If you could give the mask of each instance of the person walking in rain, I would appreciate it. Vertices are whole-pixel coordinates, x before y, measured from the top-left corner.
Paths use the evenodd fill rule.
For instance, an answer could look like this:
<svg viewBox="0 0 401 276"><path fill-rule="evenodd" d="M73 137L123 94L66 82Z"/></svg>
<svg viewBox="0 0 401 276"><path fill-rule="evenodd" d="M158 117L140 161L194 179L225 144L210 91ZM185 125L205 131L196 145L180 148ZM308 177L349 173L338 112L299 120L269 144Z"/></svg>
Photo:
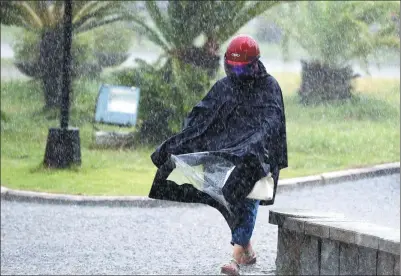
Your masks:
<svg viewBox="0 0 401 276"><path fill-rule="evenodd" d="M215 208L223 215L231 230L231 243L233 247L232 261L221 267L222 274L239 275L240 265L248 265L256 263L256 254L251 245L251 241L259 205L270 205L274 204L280 169L288 167L285 116L283 99L281 89L274 77L267 73L260 59L260 51L257 42L249 35L238 35L231 40L224 55L224 67L227 76L216 82L208 93L192 110L186 119L186 123L182 131L162 143L151 156L153 162L158 168L149 196L150 198L191 203L203 203ZM178 183L168 178L172 172L181 170L184 174L200 174L191 168L203 165L204 176L190 179L204 179L196 183L188 182Z"/></svg>

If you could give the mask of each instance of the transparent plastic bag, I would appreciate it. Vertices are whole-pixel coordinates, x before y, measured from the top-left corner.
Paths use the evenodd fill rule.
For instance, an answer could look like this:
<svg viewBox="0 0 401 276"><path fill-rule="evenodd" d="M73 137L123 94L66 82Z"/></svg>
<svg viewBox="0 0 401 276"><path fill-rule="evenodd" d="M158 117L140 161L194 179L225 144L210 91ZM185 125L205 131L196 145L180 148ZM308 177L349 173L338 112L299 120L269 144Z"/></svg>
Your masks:
<svg viewBox="0 0 401 276"><path fill-rule="evenodd" d="M206 193L228 208L228 203L223 196L222 189L229 174L235 167L233 163L221 157L213 155L208 152L197 152L199 153L194 153L178 155L171 155L171 160L175 163L175 168L167 179L175 182L176 184L181 185L185 183L190 184L199 190Z"/></svg>
<svg viewBox="0 0 401 276"><path fill-rule="evenodd" d="M199 153L194 153L178 155L171 155L171 160L175 163L175 168L166 180L174 181L177 185L190 184L199 190L206 193L219 202L229 210L229 204L224 197L222 190L231 173L235 168L234 164L223 157L214 155L208 152L197 152ZM262 200L267 200L272 199L273 195L274 182L270 174L268 176L263 178L256 182L253 189L247 198Z"/></svg>

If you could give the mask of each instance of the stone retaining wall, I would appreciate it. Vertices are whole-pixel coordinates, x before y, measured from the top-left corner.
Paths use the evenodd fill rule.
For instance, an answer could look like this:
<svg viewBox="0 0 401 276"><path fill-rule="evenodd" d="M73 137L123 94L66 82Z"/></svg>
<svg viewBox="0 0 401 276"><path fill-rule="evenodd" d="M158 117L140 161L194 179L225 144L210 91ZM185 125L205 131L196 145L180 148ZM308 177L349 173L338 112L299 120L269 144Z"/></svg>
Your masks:
<svg viewBox="0 0 401 276"><path fill-rule="evenodd" d="M278 275L400 275L400 229L389 228L374 224L347 219L342 214L332 213L322 213L304 210L271 210L269 216L269 223L278 225L278 239L276 263L276 271Z"/></svg>

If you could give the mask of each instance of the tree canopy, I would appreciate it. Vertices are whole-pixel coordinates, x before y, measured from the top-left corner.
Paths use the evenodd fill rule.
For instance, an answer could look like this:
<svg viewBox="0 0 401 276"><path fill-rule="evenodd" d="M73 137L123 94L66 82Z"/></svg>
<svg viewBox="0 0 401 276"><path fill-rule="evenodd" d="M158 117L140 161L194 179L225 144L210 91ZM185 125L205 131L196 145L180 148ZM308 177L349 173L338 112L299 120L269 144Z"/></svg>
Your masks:
<svg viewBox="0 0 401 276"><path fill-rule="evenodd" d="M284 4L274 10L268 12L266 16L273 19L284 31L283 48L285 56L290 53L290 41L294 40L304 49L308 52L311 58L329 65L338 66L348 65L351 61L356 60L367 66L368 56L376 54L376 50L384 47L399 49L400 45L398 24L392 20L391 14L399 12L400 3L389 1L304 1Z"/></svg>

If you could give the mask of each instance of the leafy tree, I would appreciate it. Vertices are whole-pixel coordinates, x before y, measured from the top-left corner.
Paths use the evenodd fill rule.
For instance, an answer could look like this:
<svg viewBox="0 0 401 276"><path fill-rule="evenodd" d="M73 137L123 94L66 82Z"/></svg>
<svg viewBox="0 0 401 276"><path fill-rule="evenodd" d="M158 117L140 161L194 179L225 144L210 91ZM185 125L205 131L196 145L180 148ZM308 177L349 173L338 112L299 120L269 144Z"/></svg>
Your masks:
<svg viewBox="0 0 401 276"><path fill-rule="evenodd" d="M19 68L27 73L33 74L37 77L41 78L45 97L45 108L59 107L61 98L61 80L63 52L63 21L64 1L1 1L1 24L18 26L39 36L39 42L37 46L38 56L35 63L21 64L17 64ZM77 35L111 23L123 20L128 16L123 1L73 1L73 34Z"/></svg>
<svg viewBox="0 0 401 276"><path fill-rule="evenodd" d="M388 48L400 48L399 38L397 34L397 24L391 21L390 14L399 10L399 2L375 1L310 1L285 4L274 11L268 12L266 16L273 19L284 31L283 44L284 57L288 57L291 48L289 43L294 40L309 53L310 61L302 61L302 83L299 91L303 102L316 102L350 97L352 89L351 81L354 76L351 65L355 61L360 63L367 70L369 56L377 57L377 49ZM372 27L376 27L377 31L372 31Z"/></svg>
<svg viewBox="0 0 401 276"><path fill-rule="evenodd" d="M143 61L139 60L139 68L134 70L143 73L136 78L126 78L133 73L125 72L119 82L128 85L135 85L142 84L141 91L141 104L145 107L139 111L143 121L140 132L141 141L151 141L156 142L162 140L169 132L178 130L185 115L193 105L206 92L211 80L215 77L220 65L220 58L219 54L220 46L238 31L241 27L260 14L279 3L281 1L167 1L167 6L163 7L155 1L143 2L147 17L134 15L131 19L134 30L142 34L164 51L159 62L150 65ZM203 39L200 45L196 45L195 41ZM169 117L165 114L174 114Z"/></svg>

